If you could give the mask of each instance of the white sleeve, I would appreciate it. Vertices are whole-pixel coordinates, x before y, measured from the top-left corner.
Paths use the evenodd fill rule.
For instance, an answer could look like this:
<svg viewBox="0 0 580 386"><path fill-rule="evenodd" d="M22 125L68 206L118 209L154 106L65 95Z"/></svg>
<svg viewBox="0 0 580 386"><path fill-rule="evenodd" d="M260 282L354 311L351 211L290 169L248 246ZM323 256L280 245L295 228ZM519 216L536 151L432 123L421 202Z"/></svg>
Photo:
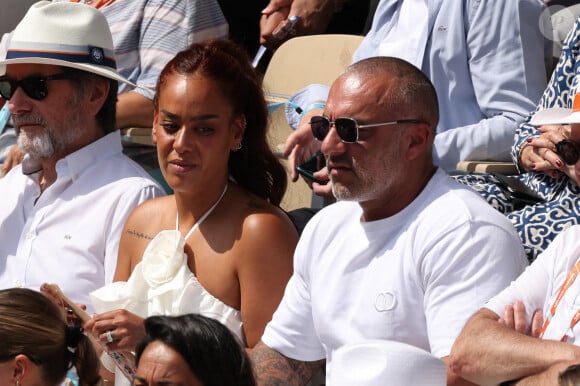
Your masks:
<svg viewBox="0 0 580 386"><path fill-rule="evenodd" d="M580 245L577 240L580 233L580 226L572 226L558 235L548 247L512 284L484 305L486 307L501 316L504 307L518 300L522 301L526 309L526 321L530 321L534 311L538 309L545 311L550 305L552 299L556 294L580 255Z"/></svg>
<svg viewBox="0 0 580 386"><path fill-rule="evenodd" d="M483 306L491 298L503 289L523 271L526 263L522 247L518 237L504 227L480 221L470 221L448 232L433 245L431 245L427 254L418 267L422 272L424 292L424 307L431 352L438 357L448 356L455 340L468 318Z"/></svg>
<svg viewBox="0 0 580 386"><path fill-rule="evenodd" d="M140 204L149 199L162 196L165 194L157 184L150 183L143 179L139 181L135 178L135 184L141 184L141 187L137 189L132 189L122 196L116 204L115 213L114 218L111 219L107 232L106 254L104 262L105 276L105 284L112 283L116 269L118 252L120 240L125 223L131 212Z"/></svg>
<svg viewBox="0 0 580 386"><path fill-rule="evenodd" d="M514 281L506 288L486 303L485 307L496 313L498 316L502 316L505 305L513 304L516 300L521 300L524 304L526 312L526 320L530 322L534 311L543 308L549 290L550 282L550 275L545 260L553 258L548 253L544 252Z"/></svg>

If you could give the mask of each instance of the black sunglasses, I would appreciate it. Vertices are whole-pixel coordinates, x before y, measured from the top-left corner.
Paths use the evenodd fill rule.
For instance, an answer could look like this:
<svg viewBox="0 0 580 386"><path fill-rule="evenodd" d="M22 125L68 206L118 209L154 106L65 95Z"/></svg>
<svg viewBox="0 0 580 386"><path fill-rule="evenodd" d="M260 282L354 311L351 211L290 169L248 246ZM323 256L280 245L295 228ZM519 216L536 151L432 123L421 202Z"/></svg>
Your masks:
<svg viewBox="0 0 580 386"><path fill-rule="evenodd" d="M577 163L580 158L580 149L576 143L566 139L561 141L556 144L556 151L560 158L568 165L573 165Z"/></svg>
<svg viewBox="0 0 580 386"><path fill-rule="evenodd" d="M32 76L19 80L12 79L6 76L0 77L0 96L7 100L11 99L18 87L22 88L26 95L31 98L40 101L47 97L48 94L47 81L69 79L75 76L72 72L63 72L57 74L45 76Z"/></svg>
<svg viewBox="0 0 580 386"><path fill-rule="evenodd" d="M320 141L324 140L333 125L336 129L338 135L343 143L354 143L358 141L359 135L359 129L366 128L407 123L412 123L416 124L421 123L426 123L425 121L416 119L407 119L371 124L359 125L355 119L348 117L340 117L335 119L335 121L330 121L327 117L321 116L313 116L309 122L313 134L316 139Z"/></svg>

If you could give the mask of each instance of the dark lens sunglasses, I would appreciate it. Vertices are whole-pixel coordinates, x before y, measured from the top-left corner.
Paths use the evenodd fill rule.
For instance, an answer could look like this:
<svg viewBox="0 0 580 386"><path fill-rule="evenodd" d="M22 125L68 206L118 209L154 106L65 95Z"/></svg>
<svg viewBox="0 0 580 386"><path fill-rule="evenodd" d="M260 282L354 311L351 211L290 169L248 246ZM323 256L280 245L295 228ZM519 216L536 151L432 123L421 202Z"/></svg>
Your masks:
<svg viewBox="0 0 580 386"><path fill-rule="evenodd" d="M556 151L560 158L568 165L573 165L577 163L580 158L580 150L577 144L567 139L561 141L556 144Z"/></svg>
<svg viewBox="0 0 580 386"><path fill-rule="evenodd" d="M332 126L336 128L337 133L342 142L349 143L354 143L358 141L359 135L359 129L364 128L376 127L388 125L392 125L408 123L412 123L416 124L421 123L426 123L422 120L414 119L407 119L371 124L359 125L355 119L348 117L343 117L337 118L332 122L327 117L321 116L313 116L309 122L313 135L317 140L322 141L326 137Z"/></svg>
<svg viewBox="0 0 580 386"><path fill-rule="evenodd" d="M64 72L47 76L32 76L19 80L15 80L6 76L0 77L0 96L7 100L10 100L19 86L27 96L35 100L42 100L46 98L48 94L47 81L69 79L74 78L74 74L69 72Z"/></svg>

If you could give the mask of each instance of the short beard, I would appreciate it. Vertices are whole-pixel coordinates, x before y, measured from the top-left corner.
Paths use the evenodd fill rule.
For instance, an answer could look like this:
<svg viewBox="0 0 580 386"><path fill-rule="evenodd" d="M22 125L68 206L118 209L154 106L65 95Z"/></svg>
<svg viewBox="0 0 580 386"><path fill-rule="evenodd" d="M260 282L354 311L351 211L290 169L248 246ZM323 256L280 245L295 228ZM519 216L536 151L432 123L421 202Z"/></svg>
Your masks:
<svg viewBox="0 0 580 386"><path fill-rule="evenodd" d="M18 137L18 146L33 159L37 159L48 158L52 156L56 153L54 138L50 134L49 130L45 129L38 135L31 135L21 130Z"/></svg>
<svg viewBox="0 0 580 386"><path fill-rule="evenodd" d="M358 202L367 200L370 197L374 196L376 189L385 185L376 174L368 170L363 166L358 163L356 159L352 158L350 162L353 174L357 177L350 185L338 184L332 184L332 192L335 198L339 201L353 201Z"/></svg>
<svg viewBox="0 0 580 386"><path fill-rule="evenodd" d="M81 129L78 125L81 117L75 114L72 120L57 129L48 126L42 117L30 115L14 117L15 127L19 122L23 122L37 124L42 126L44 130L39 134L20 131L18 137L18 146L33 159L43 159L50 158L64 151L76 141L81 136Z"/></svg>
<svg viewBox="0 0 580 386"><path fill-rule="evenodd" d="M392 196L396 191L400 189L395 181L400 180L402 154L394 144L400 143L403 131L399 130L393 134L392 144L385 148L378 161L372 166L367 164L368 160L361 165L356 158L351 157L349 160L341 160L351 166L354 175L356 178L348 185L332 183L332 192L335 198L340 201L350 201L363 202L376 199L378 197ZM390 171L386 174L385 175L385 171Z"/></svg>

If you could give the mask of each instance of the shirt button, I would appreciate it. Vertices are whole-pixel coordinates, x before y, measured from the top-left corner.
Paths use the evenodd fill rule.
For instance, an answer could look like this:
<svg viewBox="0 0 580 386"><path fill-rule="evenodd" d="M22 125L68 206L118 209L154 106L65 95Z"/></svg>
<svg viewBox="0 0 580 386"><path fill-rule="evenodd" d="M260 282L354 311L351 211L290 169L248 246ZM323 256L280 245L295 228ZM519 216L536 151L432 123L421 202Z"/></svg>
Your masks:
<svg viewBox="0 0 580 386"><path fill-rule="evenodd" d="M26 236L26 239L30 240L34 238L34 234L30 232L27 232L25 238Z"/></svg>
<svg viewBox="0 0 580 386"><path fill-rule="evenodd" d="M15 283L15 287L20 288L24 285L23 284L20 280L16 280Z"/></svg>

